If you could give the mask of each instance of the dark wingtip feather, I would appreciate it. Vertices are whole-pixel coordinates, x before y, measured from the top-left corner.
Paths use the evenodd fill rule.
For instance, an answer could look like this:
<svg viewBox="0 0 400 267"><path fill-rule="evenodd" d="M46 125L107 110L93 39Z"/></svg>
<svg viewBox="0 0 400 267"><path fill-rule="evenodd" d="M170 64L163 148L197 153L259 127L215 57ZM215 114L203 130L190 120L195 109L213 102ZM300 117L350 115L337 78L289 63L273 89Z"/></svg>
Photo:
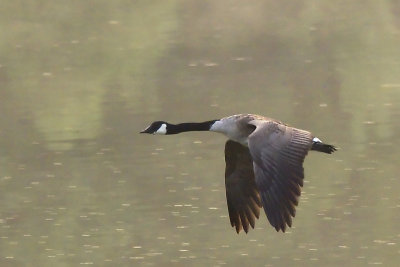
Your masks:
<svg viewBox="0 0 400 267"><path fill-rule="evenodd" d="M242 228L240 223L238 223L234 226L236 227L236 231L239 235L239 233Z"/></svg>
<svg viewBox="0 0 400 267"><path fill-rule="evenodd" d="M239 213L240 221L241 219L241 224L243 228L243 229L247 234L248 230L248 224L245 213L244 214L244 210L241 210Z"/></svg>

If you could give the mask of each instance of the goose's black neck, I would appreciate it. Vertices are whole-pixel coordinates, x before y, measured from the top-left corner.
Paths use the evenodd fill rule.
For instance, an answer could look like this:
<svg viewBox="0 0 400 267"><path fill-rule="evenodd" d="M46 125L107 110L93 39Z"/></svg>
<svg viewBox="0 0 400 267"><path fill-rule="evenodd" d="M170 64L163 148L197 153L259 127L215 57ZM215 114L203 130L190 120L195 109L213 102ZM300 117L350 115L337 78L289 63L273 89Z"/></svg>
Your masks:
<svg viewBox="0 0 400 267"><path fill-rule="evenodd" d="M176 125L167 123L167 130L166 134L177 134L182 132L195 131L209 131L211 126L213 125L216 120L210 120L212 121L208 121L197 123L193 122L176 124Z"/></svg>

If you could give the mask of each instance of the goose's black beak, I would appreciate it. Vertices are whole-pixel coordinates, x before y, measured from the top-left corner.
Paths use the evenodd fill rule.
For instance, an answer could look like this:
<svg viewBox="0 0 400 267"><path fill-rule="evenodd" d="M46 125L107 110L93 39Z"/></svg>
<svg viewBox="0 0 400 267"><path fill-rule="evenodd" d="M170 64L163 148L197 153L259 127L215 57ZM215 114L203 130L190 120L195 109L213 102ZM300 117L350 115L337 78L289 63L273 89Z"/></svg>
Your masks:
<svg viewBox="0 0 400 267"><path fill-rule="evenodd" d="M150 134L152 132L147 128L139 132L142 133L146 133Z"/></svg>

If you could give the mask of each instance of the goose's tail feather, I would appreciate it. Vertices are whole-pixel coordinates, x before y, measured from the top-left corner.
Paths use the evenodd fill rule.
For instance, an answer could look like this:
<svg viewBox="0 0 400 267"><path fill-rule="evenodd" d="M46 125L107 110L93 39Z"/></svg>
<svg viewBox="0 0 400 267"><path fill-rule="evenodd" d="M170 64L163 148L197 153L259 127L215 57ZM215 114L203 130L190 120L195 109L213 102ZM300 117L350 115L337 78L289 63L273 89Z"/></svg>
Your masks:
<svg viewBox="0 0 400 267"><path fill-rule="evenodd" d="M327 144L321 143L323 142L314 141L312 145L311 150L313 150L325 153L330 154L337 150L335 146Z"/></svg>

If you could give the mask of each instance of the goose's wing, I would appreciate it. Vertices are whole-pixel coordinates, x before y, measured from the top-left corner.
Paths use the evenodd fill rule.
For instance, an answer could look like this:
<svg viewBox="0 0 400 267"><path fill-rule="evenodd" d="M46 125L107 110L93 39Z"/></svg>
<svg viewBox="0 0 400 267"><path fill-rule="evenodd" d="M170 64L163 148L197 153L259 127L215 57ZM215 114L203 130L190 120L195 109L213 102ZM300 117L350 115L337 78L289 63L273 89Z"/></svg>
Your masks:
<svg viewBox="0 0 400 267"><path fill-rule="evenodd" d="M292 219L295 215L295 208L298 204L298 198L300 195L304 177L303 163L304 159L311 147L312 143L312 138L311 133L284 125L273 121L255 120L248 123L257 127L248 139L250 153L254 162L254 166L255 178L265 212L270 223L277 231L281 230L285 232L287 224L291 228Z"/></svg>
<svg viewBox="0 0 400 267"><path fill-rule="evenodd" d="M240 144L231 140L227 140L225 147L225 156L226 166L225 177L226 195L231 226L236 228L237 234L243 228L246 233L249 231L249 224L254 229L255 223L255 218L259 218L261 203L260 197L256 186L253 168L253 162L248 148L243 146Z"/></svg>

